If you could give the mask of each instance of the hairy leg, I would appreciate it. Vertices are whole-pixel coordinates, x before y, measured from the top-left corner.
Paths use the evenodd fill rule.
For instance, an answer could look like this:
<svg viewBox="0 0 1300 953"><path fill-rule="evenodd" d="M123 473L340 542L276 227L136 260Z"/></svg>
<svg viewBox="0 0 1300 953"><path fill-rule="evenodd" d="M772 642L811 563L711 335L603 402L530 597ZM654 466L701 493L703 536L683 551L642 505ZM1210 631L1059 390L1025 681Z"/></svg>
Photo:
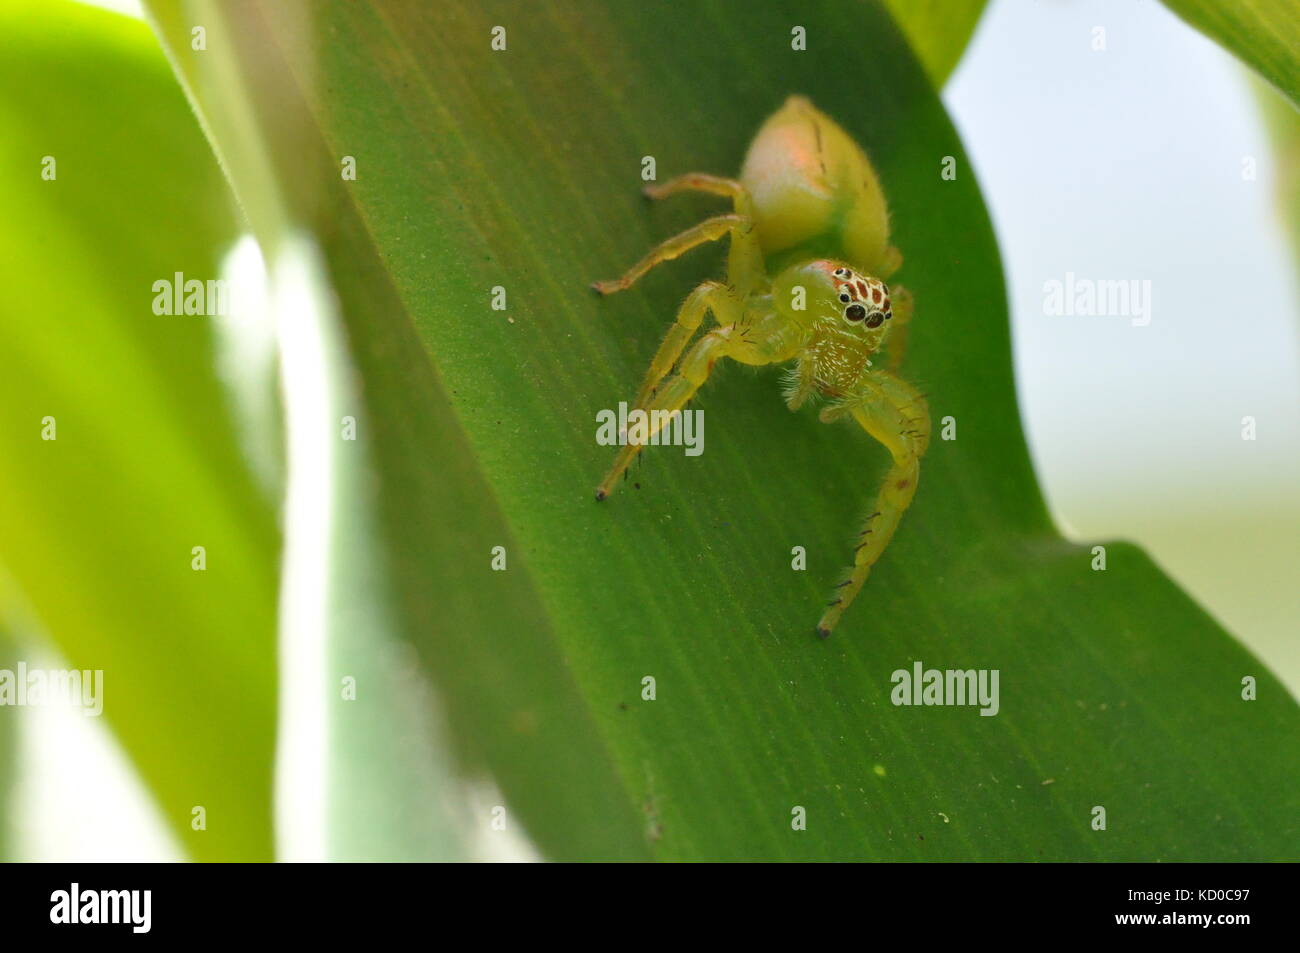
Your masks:
<svg viewBox="0 0 1300 953"><path fill-rule="evenodd" d="M751 203L746 189L738 180L717 176L707 173L687 173L671 179L664 183L647 185L643 189L644 194L650 198L658 200L686 191L697 191L732 198L735 203L735 210L741 214L749 215Z"/></svg>
<svg viewBox="0 0 1300 953"><path fill-rule="evenodd" d="M733 337L734 325L712 330L699 340L683 361L679 372L671 376L643 409L647 411L651 424L646 431L647 441L659 431L672 413L682 409L708 377L717 361L728 354L739 339ZM637 455L644 449L645 444L628 442L619 448L614 463L596 491L596 500L603 500L616 488L618 480Z"/></svg>
<svg viewBox="0 0 1300 953"><path fill-rule="evenodd" d="M907 383L887 372L875 372L870 379L871 392L856 401L846 401L822 412L822 420L831 420L848 413L873 437L886 446L892 456L892 463L859 536L853 564L837 587L817 627L817 635L826 638L865 583L872 567L886 548L914 495L919 477L920 460L928 445L930 433L929 413L923 398Z"/></svg>
<svg viewBox="0 0 1300 953"><path fill-rule="evenodd" d="M786 386L783 395L790 411L797 411L812 395L815 389L815 382L814 373L815 363L811 360L799 360L794 367L789 371L785 381Z"/></svg>
<svg viewBox="0 0 1300 953"><path fill-rule="evenodd" d="M675 319L652 361L632 406L644 409L659 383L675 364L701 324L705 313L711 311L718 325L735 324L741 318L742 304L725 284L714 281L706 281L695 288L678 311Z"/></svg>
<svg viewBox="0 0 1300 953"><path fill-rule="evenodd" d="M747 217L732 213L710 218L663 242L654 248L639 262L617 279L595 282L591 287L604 296L626 289L656 265L676 258L698 245L719 239L727 235L732 235L733 245L747 241L757 242L752 221Z"/></svg>
<svg viewBox="0 0 1300 953"><path fill-rule="evenodd" d="M643 190L645 195L656 200L685 192L701 192L731 198L735 213L753 221L754 213L752 198L742 183L737 180L697 172L683 174L660 184L647 185ZM751 231L743 236L734 234L728 260L728 274L730 282L742 297L759 286L766 276L763 254L755 232Z"/></svg>

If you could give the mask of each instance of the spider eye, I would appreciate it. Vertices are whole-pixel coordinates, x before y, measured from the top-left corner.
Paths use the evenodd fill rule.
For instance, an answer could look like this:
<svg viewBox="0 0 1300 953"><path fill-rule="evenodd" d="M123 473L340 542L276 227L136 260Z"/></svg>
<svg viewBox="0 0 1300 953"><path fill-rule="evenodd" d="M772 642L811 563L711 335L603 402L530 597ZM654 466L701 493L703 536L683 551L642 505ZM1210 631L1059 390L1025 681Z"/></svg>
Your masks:
<svg viewBox="0 0 1300 953"><path fill-rule="evenodd" d="M839 300L844 303L850 302L851 298L847 293L841 293L839 296Z"/></svg>
<svg viewBox="0 0 1300 953"><path fill-rule="evenodd" d="M845 317L851 321L861 321L866 315L865 308L860 304L853 304L845 310Z"/></svg>
<svg viewBox="0 0 1300 953"><path fill-rule="evenodd" d="M866 326L872 328L876 328L880 326L885 319L884 313L878 312L873 312L867 320Z"/></svg>
<svg viewBox="0 0 1300 953"><path fill-rule="evenodd" d="M840 268L834 271L834 276L844 278L848 276L848 269Z"/></svg>

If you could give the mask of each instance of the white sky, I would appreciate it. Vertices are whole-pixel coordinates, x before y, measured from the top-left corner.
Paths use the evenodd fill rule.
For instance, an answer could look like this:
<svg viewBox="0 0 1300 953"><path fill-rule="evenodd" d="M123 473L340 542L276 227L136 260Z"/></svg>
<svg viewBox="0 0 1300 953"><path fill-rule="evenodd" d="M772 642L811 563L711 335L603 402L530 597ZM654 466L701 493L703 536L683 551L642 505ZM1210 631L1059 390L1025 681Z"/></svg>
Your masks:
<svg viewBox="0 0 1300 953"><path fill-rule="evenodd" d="M1127 474L1127 492L1166 494L1172 486L1218 480L1241 482L1248 452L1271 467L1251 474L1270 481L1285 476L1293 489L1300 474L1299 314L1289 249L1273 206L1273 158L1243 74L1234 60L1152 0L1053 2L999 0L991 5L972 48L944 95L972 154L1001 242L1013 306L1018 385L1038 464L1063 505L1083 486ZM1151 325L1137 328L1122 318L1044 316L1043 282L1069 273L1088 278L1149 279L1154 290ZM1242 448L1239 419L1248 414L1259 420L1258 446ZM1257 161L1258 179L1244 182L1241 163L1248 155ZM1107 51L1090 50L1094 26L1106 29Z"/></svg>
<svg viewBox="0 0 1300 953"><path fill-rule="evenodd" d="M1127 538L1139 542L1212 613L1262 657L1296 694L1300 687L1300 589L1294 576L1300 560L1300 316L1293 256L1274 201L1275 170L1271 148L1244 71L1233 58L1153 0L994 0L944 97L972 159L1001 244L1012 310L1017 387L1034 463L1059 523L1079 539ZM1047 316L1044 312L1044 282L1075 278L1151 281L1152 321L1143 328L1122 317ZM1256 441L1241 439L1245 416L1256 418ZM1255 159L1257 179L1243 179L1243 158ZM1105 29L1105 52L1092 50L1097 26Z"/></svg>

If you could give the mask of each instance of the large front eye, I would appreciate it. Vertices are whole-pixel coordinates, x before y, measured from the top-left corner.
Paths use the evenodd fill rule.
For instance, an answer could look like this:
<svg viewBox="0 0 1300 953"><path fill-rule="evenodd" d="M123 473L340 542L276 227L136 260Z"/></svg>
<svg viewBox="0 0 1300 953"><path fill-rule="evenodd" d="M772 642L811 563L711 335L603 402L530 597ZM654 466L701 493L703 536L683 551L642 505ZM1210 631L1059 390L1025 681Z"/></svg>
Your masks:
<svg viewBox="0 0 1300 953"><path fill-rule="evenodd" d="M845 310L845 317L849 320L854 322L863 320L866 315L866 311L863 305L859 304L853 304Z"/></svg>
<svg viewBox="0 0 1300 953"><path fill-rule="evenodd" d="M873 329L879 327L885 319L885 315L881 312L872 312L865 325Z"/></svg>

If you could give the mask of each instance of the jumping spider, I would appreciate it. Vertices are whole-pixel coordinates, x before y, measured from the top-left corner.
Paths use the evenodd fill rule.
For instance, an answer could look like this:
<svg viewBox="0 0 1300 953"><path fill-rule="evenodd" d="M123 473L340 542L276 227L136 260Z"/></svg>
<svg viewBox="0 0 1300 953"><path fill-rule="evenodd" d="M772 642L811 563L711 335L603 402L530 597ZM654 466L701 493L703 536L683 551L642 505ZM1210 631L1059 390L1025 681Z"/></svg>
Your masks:
<svg viewBox="0 0 1300 953"><path fill-rule="evenodd" d="M792 362L784 397L792 411L815 395L829 402L819 413L823 423L849 416L891 452L892 463L860 535L853 562L816 627L817 635L827 637L862 586L890 540L917 487L920 460L930 441L930 418L924 397L895 373L903 357L912 306L910 293L884 282L902 263L902 256L889 242L888 212L880 184L866 154L843 129L803 97L793 96L763 125L749 149L738 180L693 172L644 190L654 200L685 191L701 191L731 198L735 211L708 219L659 245L620 278L592 286L603 295L626 289L653 267L705 242L731 236L726 282L705 281L689 294L651 363L633 406L651 412L652 434L671 413L682 410L722 357L753 366ZM645 443L624 443L595 495L605 500ZM706 332L682 358L708 312L718 325ZM889 341L888 358L880 369L871 360Z"/></svg>

